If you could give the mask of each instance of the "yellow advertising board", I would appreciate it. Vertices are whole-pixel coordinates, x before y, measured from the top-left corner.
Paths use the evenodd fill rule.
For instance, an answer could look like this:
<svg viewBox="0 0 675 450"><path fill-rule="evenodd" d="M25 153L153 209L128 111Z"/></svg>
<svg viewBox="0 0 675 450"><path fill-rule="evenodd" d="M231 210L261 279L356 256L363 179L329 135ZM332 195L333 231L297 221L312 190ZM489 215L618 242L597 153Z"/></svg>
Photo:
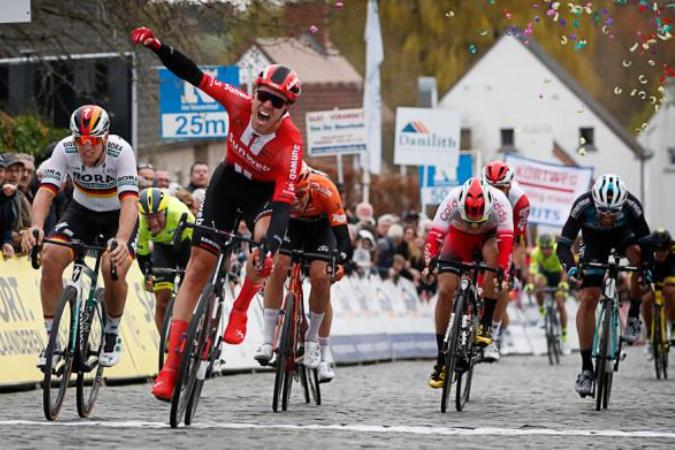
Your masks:
<svg viewBox="0 0 675 450"><path fill-rule="evenodd" d="M38 354L46 346L46 339L39 291L40 271L33 270L28 259L23 257L4 261L0 260L0 387L38 382L42 379L42 374L36 367ZM122 350L120 363L114 367L105 370L104 375L106 379L123 379L149 377L155 374L157 369L158 335L154 321L154 296L143 289L143 277L136 263L127 275L127 282L129 287L120 335L122 342ZM64 279L70 280L71 268L64 271ZM99 276L99 285L102 286L102 280Z"/></svg>

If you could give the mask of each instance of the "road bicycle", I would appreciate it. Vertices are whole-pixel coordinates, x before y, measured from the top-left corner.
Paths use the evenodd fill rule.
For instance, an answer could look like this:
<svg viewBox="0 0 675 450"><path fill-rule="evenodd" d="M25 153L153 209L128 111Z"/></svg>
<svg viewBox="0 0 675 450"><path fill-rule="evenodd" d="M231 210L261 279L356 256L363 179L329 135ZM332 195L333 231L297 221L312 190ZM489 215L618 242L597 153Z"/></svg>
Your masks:
<svg viewBox="0 0 675 450"><path fill-rule="evenodd" d="M457 411L462 411L469 400L474 367L482 358L482 347L475 342L479 319L479 315L482 309L483 301L479 295L476 287L479 274L483 272L494 272L497 276L497 281L500 287L503 280L503 270L487 267L478 253L473 264L468 264L457 261L437 260L436 265L439 274L447 272L459 273L461 277L458 289L455 294L452 314L446 330L443 345L445 361L443 368L444 381L441 402L441 412L445 413L448 407L451 387L455 383L455 407Z"/></svg>
<svg viewBox="0 0 675 450"><path fill-rule="evenodd" d="M149 262L146 266L146 282L153 276L165 276L174 277L173 289L170 301L167 305L159 332L158 370L161 371L168 351L169 334L175 297L178 291L179 285L184 273L184 269L170 268L153 268Z"/></svg>
<svg viewBox="0 0 675 450"><path fill-rule="evenodd" d="M670 344L667 334L667 320L665 303L662 290L657 288L654 293L654 299L652 307L652 319L650 329L650 340L652 344L652 352L657 380L663 378L664 380L668 378L668 361Z"/></svg>
<svg viewBox="0 0 675 450"><path fill-rule="evenodd" d="M43 242L70 248L74 254L73 269L70 282L64 287L54 315L52 328L45 351L46 364L43 370L43 409L45 417L51 421L57 421L72 374L76 374L76 400L78 415L82 417L88 417L93 409L103 382L103 366L99 364L99 356L104 345L105 309L103 288L98 288L98 276L101 266L102 257L107 248L103 236L99 234L94 245L88 245L74 239L69 242L45 238ZM35 245L31 252L31 262L34 269L40 269L39 257L42 247ZM85 259L86 254L91 254L95 259L94 268L89 267ZM110 264L112 280L118 280L114 264ZM114 239L111 243L112 250L117 245ZM88 291L85 281L89 281ZM88 374L94 376L90 381Z"/></svg>

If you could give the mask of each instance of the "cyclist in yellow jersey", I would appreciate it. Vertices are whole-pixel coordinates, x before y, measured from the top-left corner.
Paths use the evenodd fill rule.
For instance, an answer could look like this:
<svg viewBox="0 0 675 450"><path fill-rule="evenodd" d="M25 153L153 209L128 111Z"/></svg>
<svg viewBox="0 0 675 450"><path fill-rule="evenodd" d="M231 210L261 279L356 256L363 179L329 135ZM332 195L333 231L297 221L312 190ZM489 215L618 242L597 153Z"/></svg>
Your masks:
<svg viewBox="0 0 675 450"><path fill-rule="evenodd" d="M184 269L189 259L192 234L192 229L187 227L182 234L179 245L175 248L172 241L175 230L182 215L187 214L188 222L194 223L195 219L187 206L179 200L158 188L150 188L142 191L139 198L139 224L136 254L141 271L147 276L152 268L179 268ZM170 301L173 290L174 276L158 275L145 288L154 291L156 299L155 321L160 331L167 306ZM152 250L149 243L152 242Z"/></svg>
<svg viewBox="0 0 675 450"><path fill-rule="evenodd" d="M545 313L544 302L544 293L539 290L549 287L558 289L555 293L555 298L561 321L561 337L563 354L569 354L569 350L567 332L567 321L568 317L565 302L569 288L567 280L568 276L563 269L562 265L556 253L556 244L553 237L549 234L541 234L537 240L537 246L531 251L531 260L529 268L528 284L526 287L526 292L535 292L536 299L539 306L539 312L543 322L543 317Z"/></svg>
<svg viewBox="0 0 675 450"><path fill-rule="evenodd" d="M672 342L675 337L675 246L669 232L663 228L659 228L652 233L651 238L652 244L654 251L654 281L656 290L661 291L665 303L667 315L671 325L671 329L670 338ZM649 328L652 320L652 305L654 293L650 292L644 298L642 311L645 322ZM648 339L646 353L649 357L653 357L649 340L651 335L648 328L647 335Z"/></svg>

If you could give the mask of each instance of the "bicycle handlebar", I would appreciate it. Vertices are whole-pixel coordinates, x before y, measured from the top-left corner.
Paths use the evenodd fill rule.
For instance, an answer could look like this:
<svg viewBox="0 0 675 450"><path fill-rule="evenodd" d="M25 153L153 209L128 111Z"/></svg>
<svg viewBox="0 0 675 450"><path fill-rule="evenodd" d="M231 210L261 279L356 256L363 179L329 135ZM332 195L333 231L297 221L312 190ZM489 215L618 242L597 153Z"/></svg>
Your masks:
<svg viewBox="0 0 675 450"><path fill-rule="evenodd" d="M493 268L489 267L483 262L467 263L456 261L436 259L435 264L439 271L443 271L445 269L458 269L462 273L467 273L476 270L480 272L491 272L496 274L500 287L504 279L504 272L502 268Z"/></svg>
<svg viewBox="0 0 675 450"><path fill-rule="evenodd" d="M177 246L180 242L180 238L185 228L190 228L210 232L219 236L225 237L225 238L249 243L253 247L258 247L262 245L252 239L239 235L236 233L231 231L229 232L217 229L218 228L187 222L187 213L183 213L180 219L173 236L172 245Z"/></svg>
<svg viewBox="0 0 675 450"><path fill-rule="evenodd" d="M309 259L325 261L330 263L331 284L335 282L336 271L338 263L339 253L336 249L331 250L330 254L306 252L297 249L291 250L280 248L279 253L295 258L303 260L309 260Z"/></svg>

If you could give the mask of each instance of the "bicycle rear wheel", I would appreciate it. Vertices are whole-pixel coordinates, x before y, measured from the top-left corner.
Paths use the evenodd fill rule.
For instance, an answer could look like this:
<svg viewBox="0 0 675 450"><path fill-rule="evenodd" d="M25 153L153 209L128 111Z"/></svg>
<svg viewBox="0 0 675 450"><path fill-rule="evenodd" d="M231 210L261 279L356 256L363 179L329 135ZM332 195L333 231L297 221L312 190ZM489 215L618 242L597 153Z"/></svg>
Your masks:
<svg viewBox="0 0 675 450"><path fill-rule="evenodd" d="M454 305L454 316L452 321L449 325L449 329L446 333L446 337L444 344L446 353L445 358L445 364L443 368L444 383L443 385L441 403L441 412L446 413L448 404L451 386L455 380L456 353L461 330L464 306L465 299L463 295L459 295L455 298Z"/></svg>
<svg viewBox="0 0 675 450"><path fill-rule="evenodd" d="M161 329L159 333L158 365L158 371L161 371L168 351L169 334L172 315L175 297L173 295L170 301L167 306L164 316Z"/></svg>
<svg viewBox="0 0 675 450"><path fill-rule="evenodd" d="M43 409L46 419L52 421L57 420L71 376L75 353L72 345L74 319L73 315L77 298L77 290L72 286L66 286L62 294L54 316L52 328L45 353L46 359L43 382Z"/></svg>
<svg viewBox="0 0 675 450"><path fill-rule="evenodd" d="M276 369L273 399L273 411L278 412L280 403L283 410L287 409L289 391L288 382L292 382L292 374L289 370L290 364L295 364L294 360L292 340L292 333L293 311L295 299L293 293L289 292L286 297L286 305L285 310L281 311L278 320L281 321L281 332L278 339L276 363Z"/></svg>
<svg viewBox="0 0 675 450"><path fill-rule="evenodd" d="M98 288L95 295L96 303L89 312L85 305L80 315L79 359L81 359L78 370L76 395L78 415L82 417L88 417L93 409L100 389L103 383L103 373L104 367L100 365L98 359L104 343L104 322L105 318L104 289ZM85 375L93 371L93 380L85 379Z"/></svg>
<svg viewBox="0 0 675 450"><path fill-rule="evenodd" d="M203 290L197 307L190 322L186 340L181 344L182 355L171 403L170 422L172 428L177 427L186 413L188 404L191 400L199 370L206 370L206 365L202 364L204 349L208 334L208 308L210 295L213 289L213 285L209 283ZM190 416L191 421L194 410L193 410ZM196 409L196 404L191 406Z"/></svg>

